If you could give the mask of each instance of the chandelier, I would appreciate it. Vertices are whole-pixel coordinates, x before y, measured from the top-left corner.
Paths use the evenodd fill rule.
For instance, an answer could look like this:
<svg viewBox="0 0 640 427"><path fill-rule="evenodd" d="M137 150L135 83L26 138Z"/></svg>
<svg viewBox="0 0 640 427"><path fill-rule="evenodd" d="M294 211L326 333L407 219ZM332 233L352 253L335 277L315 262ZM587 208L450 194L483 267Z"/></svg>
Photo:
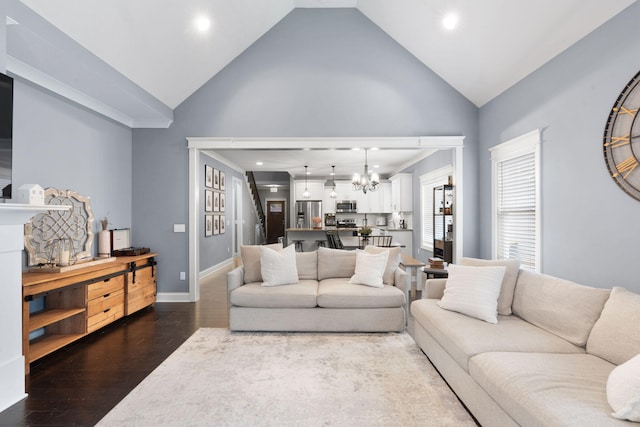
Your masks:
<svg viewBox="0 0 640 427"><path fill-rule="evenodd" d="M373 192L378 189L379 181L379 175L373 171L370 175L368 169L367 154L367 150L365 147L365 158L364 173L360 176L357 172L353 175L352 182L353 190L356 191L362 190L365 194L369 191Z"/></svg>

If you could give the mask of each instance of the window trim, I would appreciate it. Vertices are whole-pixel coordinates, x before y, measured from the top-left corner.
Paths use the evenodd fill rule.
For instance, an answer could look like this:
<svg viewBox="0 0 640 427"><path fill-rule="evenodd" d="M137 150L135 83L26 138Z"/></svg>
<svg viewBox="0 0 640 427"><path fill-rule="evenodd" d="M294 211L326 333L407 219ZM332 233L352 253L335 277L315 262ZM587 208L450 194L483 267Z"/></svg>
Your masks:
<svg viewBox="0 0 640 427"><path fill-rule="evenodd" d="M498 206L497 181L498 163L524 155L534 153L535 207L535 272L542 272L541 229L541 187L540 183L541 171L541 130L537 129L497 145L489 149L491 157L491 185L492 199L491 204L492 226L491 238L492 240L492 258L497 260L498 246L498 240L497 236L498 228L498 214L497 210Z"/></svg>

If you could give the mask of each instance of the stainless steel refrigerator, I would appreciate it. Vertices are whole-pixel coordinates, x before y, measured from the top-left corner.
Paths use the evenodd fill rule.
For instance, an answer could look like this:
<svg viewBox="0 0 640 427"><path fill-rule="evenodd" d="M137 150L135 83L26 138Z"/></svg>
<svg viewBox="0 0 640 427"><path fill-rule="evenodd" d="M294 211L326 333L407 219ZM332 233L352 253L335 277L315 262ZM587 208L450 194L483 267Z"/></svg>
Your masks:
<svg viewBox="0 0 640 427"><path fill-rule="evenodd" d="M298 200L295 204L295 209L296 217L295 228L313 228L312 218L317 217L322 218L322 201L318 200Z"/></svg>

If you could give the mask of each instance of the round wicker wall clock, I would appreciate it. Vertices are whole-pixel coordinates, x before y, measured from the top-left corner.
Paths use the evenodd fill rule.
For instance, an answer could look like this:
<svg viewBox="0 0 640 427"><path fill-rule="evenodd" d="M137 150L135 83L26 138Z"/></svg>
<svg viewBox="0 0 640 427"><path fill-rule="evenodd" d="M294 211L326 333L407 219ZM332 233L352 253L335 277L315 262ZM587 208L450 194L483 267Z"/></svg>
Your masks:
<svg viewBox="0 0 640 427"><path fill-rule="evenodd" d="M640 108L640 71L624 88L617 99L609 115L605 128L603 146L605 161L611 176L619 187L632 197L640 201L640 118L638 113Z"/></svg>

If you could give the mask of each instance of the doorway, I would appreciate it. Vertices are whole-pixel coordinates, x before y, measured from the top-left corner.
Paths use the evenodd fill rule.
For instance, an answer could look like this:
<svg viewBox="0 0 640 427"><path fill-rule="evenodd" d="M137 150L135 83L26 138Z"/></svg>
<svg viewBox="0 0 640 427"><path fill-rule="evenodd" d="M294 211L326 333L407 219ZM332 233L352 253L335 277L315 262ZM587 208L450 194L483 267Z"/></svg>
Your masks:
<svg viewBox="0 0 640 427"><path fill-rule="evenodd" d="M268 244L278 243L278 237L283 237L285 228L286 218L286 200L271 200L267 199L266 204L267 204L266 227L266 239Z"/></svg>

